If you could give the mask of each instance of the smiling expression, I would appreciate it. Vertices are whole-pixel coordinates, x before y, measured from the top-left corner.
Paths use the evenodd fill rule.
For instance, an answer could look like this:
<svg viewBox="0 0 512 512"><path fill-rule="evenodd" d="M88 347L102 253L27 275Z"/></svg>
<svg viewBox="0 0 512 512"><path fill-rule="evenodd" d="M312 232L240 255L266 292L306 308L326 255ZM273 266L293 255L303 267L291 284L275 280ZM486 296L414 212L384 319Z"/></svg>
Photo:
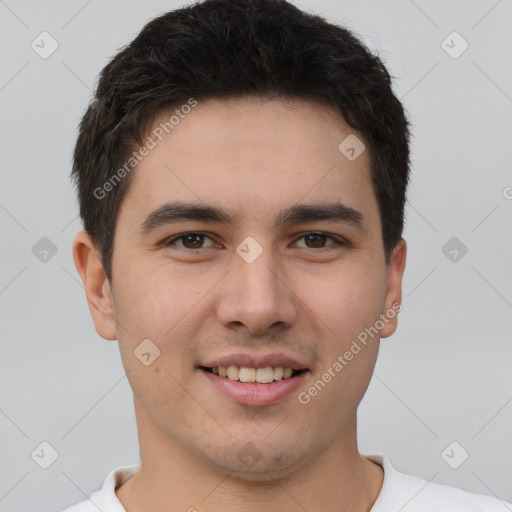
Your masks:
<svg viewBox="0 0 512 512"><path fill-rule="evenodd" d="M378 353L379 335L362 350L306 406L297 399L299 393L311 387L361 333L399 300L405 247L399 243L386 267L378 206L370 177L368 150L351 162L337 147L354 132L333 109L315 102L275 101L247 98L201 102L137 165L117 218L112 265L112 318L93 312L98 332L105 338L118 339L122 358L134 395L139 430L157 442L177 447L218 468L255 479L283 475L317 457L354 428L356 409L369 384ZM148 365L133 354L144 339L150 353L160 354ZM396 318L381 328L380 337L390 336L396 328Z"/></svg>

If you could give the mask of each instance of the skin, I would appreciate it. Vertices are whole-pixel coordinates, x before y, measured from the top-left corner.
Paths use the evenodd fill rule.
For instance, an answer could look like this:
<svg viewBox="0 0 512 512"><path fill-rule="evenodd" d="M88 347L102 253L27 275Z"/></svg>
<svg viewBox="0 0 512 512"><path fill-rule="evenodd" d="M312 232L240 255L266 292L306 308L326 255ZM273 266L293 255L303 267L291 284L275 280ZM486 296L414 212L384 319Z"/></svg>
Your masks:
<svg viewBox="0 0 512 512"><path fill-rule="evenodd" d="M369 511L384 482L382 468L359 453L356 439L357 408L366 391L378 356L379 339L392 335L398 325L396 316L306 405L300 403L295 392L276 404L258 407L239 405L213 387L196 366L208 358L236 352L258 353L285 353L305 362L310 370L300 391L307 390L350 346L357 336L400 301L407 246L401 239L386 266L377 201L370 178L368 151L350 162L337 147L353 131L338 113L323 104L310 102L245 99L200 102L134 169L133 180L120 207L114 242L112 284L106 278L97 249L84 231L77 234L73 246L75 264L86 289L88 302L98 335L109 340L118 339L123 364L133 391L140 446L141 470L115 491L128 512L190 510L214 512L284 510ZM232 225L191 221L165 225L145 235L138 228L150 212L165 202L177 199L223 206L241 215ZM360 229L347 223L318 221L284 227L274 225L274 215L288 206L338 200L362 213L366 226ZM236 253L236 247L249 235L264 249L261 255L250 265ZM160 356L146 367L132 352L147 337L160 349ZM260 459L249 467L237 455L250 441L258 451ZM166 240L190 230L207 235L204 239L163 244ZM309 240L306 234L316 230L333 237ZM346 239L350 245L335 245L336 236ZM164 112L155 125L170 116Z"/></svg>

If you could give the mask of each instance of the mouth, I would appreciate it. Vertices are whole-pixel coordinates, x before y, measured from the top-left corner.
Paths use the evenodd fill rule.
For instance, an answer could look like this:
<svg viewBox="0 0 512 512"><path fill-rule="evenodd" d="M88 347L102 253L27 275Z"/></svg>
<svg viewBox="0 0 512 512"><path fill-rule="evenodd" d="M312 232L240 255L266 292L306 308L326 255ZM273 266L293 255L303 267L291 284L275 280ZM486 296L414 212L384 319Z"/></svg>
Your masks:
<svg viewBox="0 0 512 512"><path fill-rule="evenodd" d="M276 366L277 367L268 366L260 368L230 365L230 366L209 367L203 366L198 367L205 372L233 381L258 385L282 381L295 378L301 374L308 371L307 369L294 369L290 367Z"/></svg>
<svg viewBox="0 0 512 512"><path fill-rule="evenodd" d="M204 361L197 369L207 387L219 395L239 405L250 406L270 406L291 398L298 389L305 386L312 371L300 362L283 354L252 355L246 354L239 354L235 355L229 355L208 361Z"/></svg>

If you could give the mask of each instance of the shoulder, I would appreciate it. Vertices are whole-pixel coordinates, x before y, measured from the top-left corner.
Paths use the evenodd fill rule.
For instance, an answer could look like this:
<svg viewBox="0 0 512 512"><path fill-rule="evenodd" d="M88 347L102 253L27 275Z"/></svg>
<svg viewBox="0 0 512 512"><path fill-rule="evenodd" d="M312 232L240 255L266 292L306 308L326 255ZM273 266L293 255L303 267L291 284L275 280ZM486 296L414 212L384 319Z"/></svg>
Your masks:
<svg viewBox="0 0 512 512"><path fill-rule="evenodd" d="M98 509L106 512L110 512L109 508L104 509L106 498L105 493L101 491L94 491L88 499L75 504L69 507L61 512L98 512Z"/></svg>
<svg viewBox="0 0 512 512"><path fill-rule="evenodd" d="M425 485L423 496L420 493L417 498L418 512L430 510L434 504L439 512L505 512L507 509L512 512L512 504L508 504L500 499L467 491L461 489L446 485L423 481L429 485ZM409 509L405 508L404 512ZM417 510L413 508L409 510Z"/></svg>
<svg viewBox="0 0 512 512"><path fill-rule="evenodd" d="M94 505L94 503L89 500L86 500L71 506L71 507L66 508L63 512L93 512L93 511L97 512L98 508Z"/></svg>
<svg viewBox="0 0 512 512"><path fill-rule="evenodd" d="M123 466L112 469L105 478L102 488L93 492L88 499L75 504L62 511L63 512L98 512L99 509L103 512L126 512L118 498L114 490L134 475L135 475L141 465L131 465L129 466Z"/></svg>
<svg viewBox="0 0 512 512"><path fill-rule="evenodd" d="M433 482L397 471L386 456L378 455L369 455L368 458L381 465L384 470L384 482L380 493L371 512L381 512L388 511L392 507L407 512L450 512L506 512L507 508L512 512L512 504L508 503L497 498L470 492L450 486Z"/></svg>

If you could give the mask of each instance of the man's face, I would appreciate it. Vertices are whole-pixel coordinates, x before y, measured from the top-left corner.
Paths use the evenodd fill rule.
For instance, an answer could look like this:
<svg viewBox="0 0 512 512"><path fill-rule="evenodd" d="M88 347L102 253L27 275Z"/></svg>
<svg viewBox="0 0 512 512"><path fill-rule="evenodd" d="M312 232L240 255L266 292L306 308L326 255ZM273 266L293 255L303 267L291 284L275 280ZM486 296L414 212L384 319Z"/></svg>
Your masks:
<svg viewBox="0 0 512 512"><path fill-rule="evenodd" d="M379 335L368 336L366 346L359 341L351 359L344 357L360 334L372 326L399 300L402 271L398 257L392 256L389 271L385 264L378 207L370 178L368 150L351 162L337 147L354 131L332 109L313 103L266 101L246 98L241 100L200 102L138 165L119 213L114 241L112 291L115 326L123 363L133 391L141 442L160 453L180 449L203 463L253 479L284 475L320 456L334 444L355 434L355 411L368 386L378 352ZM147 221L152 212L169 203L177 201L225 210L232 220L172 220L165 212ZM304 205L320 206L335 203L343 205L340 216L320 219L308 214L282 223L279 214ZM242 383L214 373L218 366L246 366L238 378L280 379L281 366L303 371L270 383ZM390 336L396 327L396 319L378 325L381 337ZM255 374L252 368L272 367ZM170 119L168 112L154 123ZM194 232L173 242L177 235Z"/></svg>

